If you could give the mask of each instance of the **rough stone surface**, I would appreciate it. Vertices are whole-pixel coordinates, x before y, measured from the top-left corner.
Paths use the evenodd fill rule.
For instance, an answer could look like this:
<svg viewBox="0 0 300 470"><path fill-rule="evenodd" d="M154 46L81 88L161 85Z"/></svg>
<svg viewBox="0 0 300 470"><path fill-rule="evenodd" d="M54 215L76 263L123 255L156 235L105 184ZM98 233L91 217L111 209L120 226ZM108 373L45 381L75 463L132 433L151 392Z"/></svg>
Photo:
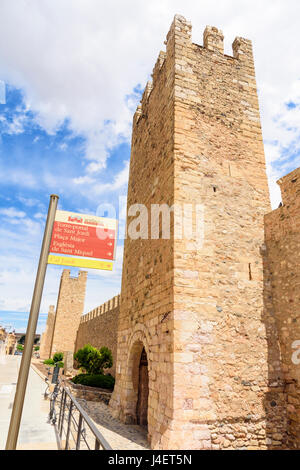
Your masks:
<svg viewBox="0 0 300 470"><path fill-rule="evenodd" d="M87 272L83 271L79 271L78 277L70 277L70 270L64 268L61 279L55 316L53 325L53 311L50 312L49 326L47 321L47 325L43 340L44 345L51 344L50 348L45 349L44 358L49 349L49 357L52 357L55 352L74 351L75 346L76 336L84 306L85 293L87 276Z"/></svg>
<svg viewBox="0 0 300 470"><path fill-rule="evenodd" d="M51 350L51 346L53 333L55 321L55 306L51 305L50 304L47 319L46 328L41 338L40 353L40 358L43 359L48 359L50 356Z"/></svg>
<svg viewBox="0 0 300 470"><path fill-rule="evenodd" d="M113 359L113 367L104 371L115 376L117 349L117 333L120 299L120 295L118 295L81 317L76 339L75 351L81 348L88 343L97 348L100 348L104 346L108 347L112 351Z"/></svg>
<svg viewBox="0 0 300 470"><path fill-rule="evenodd" d="M272 381L272 389L279 392L270 396L273 413L277 415L277 434L272 437L280 444L287 430L287 447L293 449L300 449L300 319L299 315L300 297L300 168L294 171L279 180L282 196L283 206L265 216L265 274L266 308L269 313L268 329L269 333L269 374ZM277 408L280 403L283 403L283 410Z"/></svg>
<svg viewBox="0 0 300 470"><path fill-rule="evenodd" d="M279 180L284 205L271 213L270 207L251 41L238 37L233 41L233 56L224 55L222 31L214 27L205 27L203 47L191 42L191 24L177 14L167 36L166 51L160 53L153 71L153 83L148 83L134 117L129 181L127 227L137 216L132 209L133 204L144 204L151 215L151 204L199 205L203 215L203 242L200 246L194 234L188 240L176 238L177 222L171 213L171 237L166 237L160 223L149 218L148 227L142 227L139 239L125 239L121 298L117 306L99 307L82 318L75 344L82 346L88 342L98 347L106 345L113 350L116 382L109 406L114 417L131 426L136 425L141 376L141 355L148 365L148 439L152 449L298 449L300 440L300 328L299 323L300 293L300 168ZM105 421L107 411L101 402L99 412ZM150 238L150 229L154 230L157 238Z"/></svg>
<svg viewBox="0 0 300 470"><path fill-rule="evenodd" d="M108 405L111 397L112 392L110 390L93 387L81 385L82 384L75 384L70 381L64 383L69 387L72 394L76 399L83 399L89 401L93 401L97 402L101 401L107 405Z"/></svg>
<svg viewBox="0 0 300 470"><path fill-rule="evenodd" d="M136 373L142 348L146 350L149 367L148 436L152 448L177 449L268 448L268 437L275 446L281 444L281 439L275 439L266 400L269 392L268 369L268 346L264 315L263 292L263 263L261 248L264 242L264 215L270 208L251 41L239 37L233 43L233 58L223 54L223 34L216 28L207 28L204 35L204 47L191 43L191 25L182 17L176 16L167 37L166 53L161 53L153 71L153 84L147 86L134 118L128 196L128 205L143 204L150 210L150 204L201 204L204 209L204 244L199 250L195 240L163 239L125 239L121 303L119 316L116 385L110 404L114 414L126 422L136 422L137 384ZM127 224L133 219L128 215Z"/></svg>

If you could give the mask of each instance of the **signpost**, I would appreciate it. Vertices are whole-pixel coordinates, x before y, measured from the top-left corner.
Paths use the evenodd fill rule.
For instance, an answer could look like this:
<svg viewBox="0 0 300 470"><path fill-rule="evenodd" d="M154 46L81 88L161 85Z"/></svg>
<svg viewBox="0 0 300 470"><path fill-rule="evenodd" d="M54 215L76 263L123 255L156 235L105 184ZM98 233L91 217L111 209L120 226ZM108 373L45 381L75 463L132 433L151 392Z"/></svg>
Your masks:
<svg viewBox="0 0 300 470"><path fill-rule="evenodd" d="M78 214L65 211L57 211L54 224L52 240L51 241L50 252L84 257L105 259L109 260L113 260L115 256L115 243L117 227L117 223L115 219L111 219L87 215Z"/></svg>
<svg viewBox="0 0 300 470"><path fill-rule="evenodd" d="M16 390L12 412L6 445L6 450L12 450L16 449L17 442L25 395L29 372L32 352L34 341L40 306L47 266L47 261L57 205L59 197L56 195L51 195L44 235L39 262L31 305L30 314L26 334L24 349L22 357Z"/></svg>
<svg viewBox="0 0 300 470"><path fill-rule="evenodd" d="M115 258L116 246L117 220L57 210L58 195L51 195L38 268L26 334L26 339L18 379L6 445L6 450L12 450L16 448L24 401L30 366L32 351L46 272L47 264L51 264L107 270L112 271L112 262ZM48 253L57 253L59 256Z"/></svg>
<svg viewBox="0 0 300 470"><path fill-rule="evenodd" d="M48 264L79 267L86 268L105 270L112 271L113 263L109 261L105 261L93 259L76 258L63 256L49 255L48 258Z"/></svg>

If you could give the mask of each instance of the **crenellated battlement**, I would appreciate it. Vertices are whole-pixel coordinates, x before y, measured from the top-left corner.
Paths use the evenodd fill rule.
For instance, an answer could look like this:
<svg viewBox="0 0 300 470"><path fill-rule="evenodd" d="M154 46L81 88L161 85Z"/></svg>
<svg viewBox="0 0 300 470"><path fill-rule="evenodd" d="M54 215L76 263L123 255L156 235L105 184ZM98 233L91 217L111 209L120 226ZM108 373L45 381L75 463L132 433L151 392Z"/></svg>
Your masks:
<svg viewBox="0 0 300 470"><path fill-rule="evenodd" d="M287 175L283 177L277 181L280 187L282 196L282 200L284 205L300 205L300 168L298 168L293 171Z"/></svg>
<svg viewBox="0 0 300 470"><path fill-rule="evenodd" d="M120 295L116 295L118 296L115 296L111 299L96 308L85 314L81 317L81 319L80 323L85 323L95 318L100 316L105 313L112 311L118 307L119 307L120 303Z"/></svg>
<svg viewBox="0 0 300 470"><path fill-rule="evenodd" d="M115 375L116 360L117 354L117 340L118 322L120 306L120 294L111 299L94 309L82 316L80 322L77 334L75 346L76 351L88 343L97 348L100 348L104 346L108 347L112 351L113 359L113 367L108 371L113 375Z"/></svg>
<svg viewBox="0 0 300 470"><path fill-rule="evenodd" d="M224 54L224 36L222 30L212 26L206 26L203 35L203 45L199 45L192 42L192 24L180 15L175 15L174 19L165 41L166 51L160 51L159 55L152 72L152 82L147 82L140 104L137 107L133 120L134 126L138 123L141 117L146 115L146 111L147 105L153 90L159 80L164 64L168 61L168 67L172 67L174 72L184 72L192 75L192 66L193 61L192 57L194 53L197 61L197 54L208 54L207 60L211 60L213 64L217 59L224 61L224 66L236 64L236 60L240 62L239 66L244 66L250 68L254 67L253 62L253 57L252 44L250 40L240 37L236 37L232 45L233 56ZM186 55L187 59L182 61L183 49L190 49L190 53ZM249 77L253 78L253 74L249 73Z"/></svg>

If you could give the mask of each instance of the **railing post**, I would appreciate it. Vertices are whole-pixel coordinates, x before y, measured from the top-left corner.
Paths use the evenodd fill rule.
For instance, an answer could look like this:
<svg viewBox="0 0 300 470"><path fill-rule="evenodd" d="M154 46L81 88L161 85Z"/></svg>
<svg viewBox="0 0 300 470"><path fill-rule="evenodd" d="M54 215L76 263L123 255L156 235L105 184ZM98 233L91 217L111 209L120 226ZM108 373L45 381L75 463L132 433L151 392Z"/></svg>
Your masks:
<svg viewBox="0 0 300 470"><path fill-rule="evenodd" d="M86 424L94 436L95 440L94 450L98 450L102 449L108 450L112 450L109 444L97 428L86 412L63 384L61 383L62 390L61 392L60 409L59 413L58 426L57 430L60 438L60 444L62 444L62 435L65 434L66 438L65 445L60 447L65 450L69 450L70 446L69 444L70 440L74 441L74 446L76 446L76 450L80 450L81 446L81 440L83 440L89 449L91 449L85 435L85 426ZM68 409L67 428L64 433L64 424L66 412L66 408ZM78 425L76 419L76 418L77 411L79 414ZM74 420L74 434L71 428L72 424ZM75 415L73 415L74 408L76 411ZM76 432L77 432L77 436L75 437ZM68 398L70 402L67 402Z"/></svg>
<svg viewBox="0 0 300 470"><path fill-rule="evenodd" d="M98 439L96 437L95 440L95 450L99 450L100 448L100 443Z"/></svg>
<svg viewBox="0 0 300 470"><path fill-rule="evenodd" d="M81 433L82 423L82 416L80 412L79 414L78 431L77 435L76 450L79 450L80 448Z"/></svg>
<svg viewBox="0 0 300 470"><path fill-rule="evenodd" d="M64 419L65 409L66 401L66 397L67 395L65 391L64 395L63 406L62 418L61 421L60 434L60 438L62 438L63 425Z"/></svg>
<svg viewBox="0 0 300 470"><path fill-rule="evenodd" d="M60 405L59 415L58 424L58 430L60 429L61 419L62 413L63 399L64 401L65 392L63 388L62 393L62 395Z"/></svg>
<svg viewBox="0 0 300 470"><path fill-rule="evenodd" d="M70 429L72 414L73 402L74 401L70 400L70 404L68 420L68 425L67 430L66 441L65 450L68 450L69 437L70 433Z"/></svg>

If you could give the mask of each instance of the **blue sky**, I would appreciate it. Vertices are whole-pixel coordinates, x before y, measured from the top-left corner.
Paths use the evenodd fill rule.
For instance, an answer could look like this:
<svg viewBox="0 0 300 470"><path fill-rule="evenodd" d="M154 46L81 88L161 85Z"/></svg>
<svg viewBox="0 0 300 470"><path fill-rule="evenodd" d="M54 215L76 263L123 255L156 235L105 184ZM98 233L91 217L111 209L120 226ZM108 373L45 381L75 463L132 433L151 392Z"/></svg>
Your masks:
<svg viewBox="0 0 300 470"><path fill-rule="evenodd" d="M0 32L0 306L0 323L11 324L18 330L25 329L50 193L56 193L60 195L59 209L96 214L100 204L108 202L118 207L118 197L126 195L130 149L132 115L158 56L175 13L183 14L192 24L193 42L203 44L202 34L207 24L222 28L225 38L225 53L232 55L231 44L236 36L249 37L253 42L268 175L273 208L277 207L281 197L275 181L300 165L300 80L299 29L300 3L295 0L264 0L185 1L171 0L146 2L113 0L109 3L101 0L38 0L13 2L2 0L0 6L1 27ZM123 244L119 239L116 262L113 273L89 270L85 312L120 292ZM48 306L56 303L62 267L48 266L38 331L44 328Z"/></svg>
<svg viewBox="0 0 300 470"><path fill-rule="evenodd" d="M77 183L83 176L84 168L88 164L85 160L86 137L70 131L68 119L61 123L54 132L49 133L38 124L35 113L27 108L22 90L6 84L5 89L5 103L0 104L0 169L1 177L0 214L1 258L6 260L8 271L0 268L0 288L6 284L1 282L5 275L13 280L14 274L22 277L28 275L28 270L21 271L27 263L32 269L36 269L49 200L49 195L53 193L60 195L59 209L91 214L99 214L99 204L111 203L115 208L117 217L119 208L119 196L126 196L128 165L130 154L130 146L128 140L120 139L119 144L111 148L107 158L108 162L101 176L101 185L106 188L99 198L94 198L85 185L91 186L95 183ZM30 299L28 288L25 295L19 300L8 299L8 307L15 305L15 310L5 310L5 291L0 299L0 323L10 325L18 331L26 329ZM118 258L115 264L113 274L104 273L89 269L89 283L106 292L98 297L106 300L120 291L120 273L123 242L118 240ZM47 278L54 277L58 283L63 268L58 266L48 266ZM44 328L47 315L47 307L42 307L38 328L38 333ZM46 293L55 305L58 288L54 283L53 289ZM116 190L110 190L119 175L123 174L125 169L125 176L116 186ZM139 100L141 91L139 87L133 89L133 97ZM71 268L71 275L78 275L78 269ZM30 283L34 279L30 275ZM96 304L102 303L96 299Z"/></svg>

